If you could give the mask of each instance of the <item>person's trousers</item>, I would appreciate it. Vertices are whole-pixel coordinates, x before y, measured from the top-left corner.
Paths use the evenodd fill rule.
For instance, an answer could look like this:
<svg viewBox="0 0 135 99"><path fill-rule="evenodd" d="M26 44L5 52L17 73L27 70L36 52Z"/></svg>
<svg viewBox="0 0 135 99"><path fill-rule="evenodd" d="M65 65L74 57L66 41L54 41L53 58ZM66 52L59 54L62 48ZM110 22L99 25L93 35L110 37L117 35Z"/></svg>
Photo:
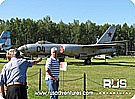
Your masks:
<svg viewBox="0 0 135 99"><path fill-rule="evenodd" d="M54 80L50 79L45 81L47 82L46 83L48 87L50 93L52 92L56 92L57 91L58 92L59 83L59 79L58 81L57 79L55 84ZM52 95L50 94L50 99L58 99L58 95Z"/></svg>
<svg viewBox="0 0 135 99"><path fill-rule="evenodd" d="M7 99L27 99L27 90L25 85L15 84L17 85L11 85L7 87Z"/></svg>

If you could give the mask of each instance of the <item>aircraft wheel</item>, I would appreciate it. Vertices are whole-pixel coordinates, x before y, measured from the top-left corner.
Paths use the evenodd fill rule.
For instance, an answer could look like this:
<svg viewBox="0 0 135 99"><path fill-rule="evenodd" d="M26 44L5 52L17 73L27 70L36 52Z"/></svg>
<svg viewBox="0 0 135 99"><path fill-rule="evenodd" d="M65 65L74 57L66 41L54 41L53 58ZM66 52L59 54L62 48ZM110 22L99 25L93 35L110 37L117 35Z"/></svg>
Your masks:
<svg viewBox="0 0 135 99"><path fill-rule="evenodd" d="M91 59L86 59L85 61L85 65L90 65L91 63Z"/></svg>

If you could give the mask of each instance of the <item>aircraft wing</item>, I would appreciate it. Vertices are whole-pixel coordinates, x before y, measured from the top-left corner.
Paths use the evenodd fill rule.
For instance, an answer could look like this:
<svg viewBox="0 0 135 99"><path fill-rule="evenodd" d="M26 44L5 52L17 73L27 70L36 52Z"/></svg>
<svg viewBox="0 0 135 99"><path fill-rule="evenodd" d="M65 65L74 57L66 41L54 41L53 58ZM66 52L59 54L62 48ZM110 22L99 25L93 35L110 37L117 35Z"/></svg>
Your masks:
<svg viewBox="0 0 135 99"><path fill-rule="evenodd" d="M121 41L116 41L106 42L103 44L108 44L121 43L125 43L129 41L130 40L123 40Z"/></svg>
<svg viewBox="0 0 135 99"><path fill-rule="evenodd" d="M121 44L115 43L117 44L98 44L86 45L82 45L84 49L85 48L91 48L89 47L96 48L107 48L119 46L123 45L125 44Z"/></svg>

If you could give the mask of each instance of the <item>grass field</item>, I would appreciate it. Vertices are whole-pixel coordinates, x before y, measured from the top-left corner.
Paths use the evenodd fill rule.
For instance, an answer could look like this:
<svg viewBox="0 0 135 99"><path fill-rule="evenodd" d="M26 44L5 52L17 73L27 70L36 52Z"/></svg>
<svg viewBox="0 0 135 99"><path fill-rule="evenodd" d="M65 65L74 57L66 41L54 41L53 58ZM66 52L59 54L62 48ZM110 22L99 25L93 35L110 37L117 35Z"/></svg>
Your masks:
<svg viewBox="0 0 135 99"><path fill-rule="evenodd" d="M135 57L128 56L128 57L120 56L122 57L115 57L111 59L104 60L98 60L92 59L92 65L84 65L83 60L77 60L73 58L66 58L65 61L69 63L68 64L67 71L64 72L64 79L67 80L73 80L78 78L83 77L84 71L86 73L86 77L88 78L86 81L86 90L88 91L92 91L95 93L92 95L87 95L86 98L89 99L130 99L135 93ZM41 87L41 91L39 92L48 92L48 89L44 79L45 79L45 60L46 62L45 58L42 62L37 65L33 66L33 67L28 69L27 74L28 90L28 98L31 99L49 99L49 96L45 95L35 95L35 92L38 92L39 86L38 87L39 81L39 74L36 75L31 77L30 76L36 73L38 73L40 68L41 68L41 81L42 79ZM106 79L104 78L115 79L120 79L122 78L127 80L127 86L126 90L117 89L109 88L103 88L103 79ZM74 91L81 92L79 91L83 92L83 78L82 79L73 81L65 81L64 84L64 91L71 91L76 92ZM82 99L83 97L83 95L63 95L59 96L59 99ZM8 61L0 59L0 70L2 69L4 64ZM63 91L63 84L60 80L59 90ZM116 93L114 94L108 94L106 93L104 96L103 92L114 92ZM61 81L63 76L63 74L62 70L59 77ZM120 94L120 92L125 93L127 92L129 94ZM99 93L101 92L102 94L100 95ZM115 94L118 92L119 92L119 94Z"/></svg>

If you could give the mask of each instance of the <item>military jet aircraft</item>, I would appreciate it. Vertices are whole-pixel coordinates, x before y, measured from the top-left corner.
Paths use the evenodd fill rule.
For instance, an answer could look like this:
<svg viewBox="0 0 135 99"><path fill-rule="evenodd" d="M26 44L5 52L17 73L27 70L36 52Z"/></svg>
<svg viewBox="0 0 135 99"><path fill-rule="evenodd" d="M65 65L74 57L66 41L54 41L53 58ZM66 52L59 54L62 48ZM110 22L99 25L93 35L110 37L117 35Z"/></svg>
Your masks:
<svg viewBox="0 0 135 99"><path fill-rule="evenodd" d="M80 59L85 60L85 64L91 64L91 57L96 56L94 55L105 54L112 53L116 51L116 50L117 49L113 48L119 44L111 43L113 44L103 44L106 42L111 42L112 39L115 32L116 28L115 26L110 26L108 29L101 37L97 42L96 44L86 45L70 44L58 44L50 43L44 44L40 43L30 44L24 45L18 48L18 50L22 51L24 54L29 55L49 55L51 54L50 51L52 47L57 47L59 54L58 52L58 56L62 54L62 55L69 56L74 56L76 59Z"/></svg>

